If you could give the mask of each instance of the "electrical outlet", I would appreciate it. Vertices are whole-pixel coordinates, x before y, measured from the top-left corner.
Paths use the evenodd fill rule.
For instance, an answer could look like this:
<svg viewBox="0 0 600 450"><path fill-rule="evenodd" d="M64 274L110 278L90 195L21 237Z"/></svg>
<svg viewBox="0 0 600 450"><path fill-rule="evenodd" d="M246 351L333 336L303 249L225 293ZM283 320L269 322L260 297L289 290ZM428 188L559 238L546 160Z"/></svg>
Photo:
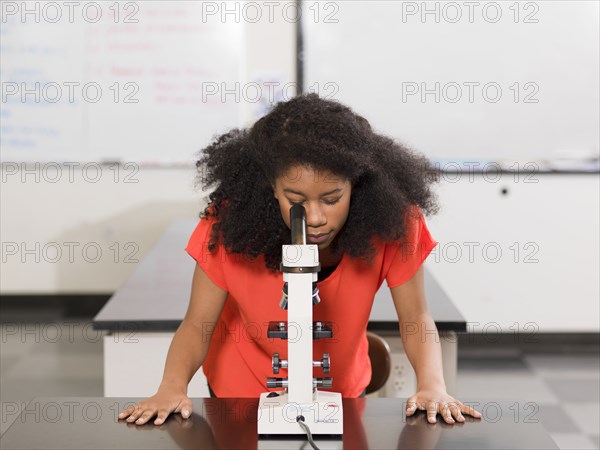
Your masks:
<svg viewBox="0 0 600 450"><path fill-rule="evenodd" d="M390 376L383 389L386 397L407 398L413 395L416 391L416 376L402 345L400 338L385 338L390 346L391 354L391 371Z"/></svg>

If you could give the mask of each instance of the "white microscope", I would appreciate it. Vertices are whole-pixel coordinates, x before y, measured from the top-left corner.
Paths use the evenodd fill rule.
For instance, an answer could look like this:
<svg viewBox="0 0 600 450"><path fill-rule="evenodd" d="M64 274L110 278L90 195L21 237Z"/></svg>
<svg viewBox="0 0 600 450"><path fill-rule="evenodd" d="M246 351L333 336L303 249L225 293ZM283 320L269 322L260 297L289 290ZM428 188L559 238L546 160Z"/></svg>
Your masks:
<svg viewBox="0 0 600 450"><path fill-rule="evenodd" d="M283 296L279 305L288 311L288 322L269 322L268 337L287 340L287 359L281 359L279 354L275 353L272 358L273 373L278 375L280 368L288 368L288 378L269 377L266 384L268 388L285 388L281 391L265 392L260 395L257 418L259 435L291 435L306 434L331 436L343 434L343 421L342 398L341 393L317 390L319 387L330 388L334 385L331 377L319 378L313 377L313 367L320 367L325 374L329 373L330 365L329 355L325 353L320 361L313 360L313 339L329 338L333 336L331 324L326 322L313 322L313 305L320 302L317 285L317 274L320 270L318 245L306 245L306 212L302 205L296 204L290 210L290 217L292 245L283 245L281 269L284 281Z"/></svg>

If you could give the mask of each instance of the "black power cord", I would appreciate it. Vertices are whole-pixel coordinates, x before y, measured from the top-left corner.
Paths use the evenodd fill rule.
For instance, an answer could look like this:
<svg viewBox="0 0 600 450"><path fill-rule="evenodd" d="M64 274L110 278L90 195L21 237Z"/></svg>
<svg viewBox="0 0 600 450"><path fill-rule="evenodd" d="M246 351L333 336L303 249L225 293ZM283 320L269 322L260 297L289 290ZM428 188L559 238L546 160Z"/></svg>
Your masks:
<svg viewBox="0 0 600 450"><path fill-rule="evenodd" d="M309 443L312 447L315 450L320 450L316 445L313 440L312 435L308 426L304 423L305 419L302 415L301 415L296 418L297 422L307 435L307 438Z"/></svg>

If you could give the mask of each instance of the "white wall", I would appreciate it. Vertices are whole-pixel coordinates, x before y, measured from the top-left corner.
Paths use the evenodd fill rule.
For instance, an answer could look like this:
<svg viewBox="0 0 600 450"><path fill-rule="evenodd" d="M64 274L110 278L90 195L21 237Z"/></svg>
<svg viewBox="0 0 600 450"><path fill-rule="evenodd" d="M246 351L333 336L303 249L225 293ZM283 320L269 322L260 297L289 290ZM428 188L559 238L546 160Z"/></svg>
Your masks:
<svg viewBox="0 0 600 450"><path fill-rule="evenodd" d="M193 169L142 169L136 173L123 169L118 173L106 166L93 165L88 171L73 170L71 183L67 166L58 166L60 171L51 166L37 170L29 165L31 172L19 169L17 173L12 172L13 166L5 164L2 171L3 180L1 196L2 258L2 294L110 293L115 290L134 269L135 261L141 259L174 218L195 217L201 208L203 192L193 192ZM94 182L97 167L102 171L99 180ZM97 249L101 250L101 257L97 259Z"/></svg>

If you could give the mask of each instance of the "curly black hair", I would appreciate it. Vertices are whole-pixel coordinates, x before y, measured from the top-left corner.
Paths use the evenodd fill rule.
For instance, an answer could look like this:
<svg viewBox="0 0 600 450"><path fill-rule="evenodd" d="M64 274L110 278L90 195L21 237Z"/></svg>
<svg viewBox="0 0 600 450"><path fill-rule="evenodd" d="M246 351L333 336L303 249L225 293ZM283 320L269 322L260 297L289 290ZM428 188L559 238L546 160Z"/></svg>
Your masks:
<svg viewBox="0 0 600 450"><path fill-rule="evenodd" d="M363 259L370 264L376 250L367 237L377 236L386 241L401 239L405 234L407 214L417 206L426 214L435 214L439 208L431 187L432 183L439 181L439 173L427 158L383 135L373 131L368 121L337 101L322 99L316 94L305 94L277 104L272 110L248 129L234 129L218 137L200 153L200 159L196 162L197 174L196 185L200 184L203 190L216 186L209 196L210 202L199 217L219 217L213 227L208 248L213 252L220 239L228 253L243 255L253 261L262 254L267 268L274 272L278 270L281 259L281 246L291 242L291 235L283 219L272 188L277 178L293 165L300 165L317 170L326 170L351 182L352 188L349 212L346 222L330 245L333 252L339 254L346 252L350 257Z"/></svg>

